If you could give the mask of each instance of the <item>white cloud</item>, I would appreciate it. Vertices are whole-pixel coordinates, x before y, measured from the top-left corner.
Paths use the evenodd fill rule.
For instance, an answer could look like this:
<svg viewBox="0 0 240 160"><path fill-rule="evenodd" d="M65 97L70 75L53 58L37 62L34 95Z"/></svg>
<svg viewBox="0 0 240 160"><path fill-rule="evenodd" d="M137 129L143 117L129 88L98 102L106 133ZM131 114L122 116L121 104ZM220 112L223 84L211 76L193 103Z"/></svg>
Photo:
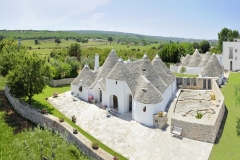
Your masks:
<svg viewBox="0 0 240 160"><path fill-rule="evenodd" d="M111 3L111 0L43 0L39 1L27 0L4 0L0 1L1 11L0 19L4 22L1 27L8 29L29 29L33 27L33 29L43 28L47 29L51 29L58 24L63 25L66 20L71 19L74 24L73 16L75 19L76 17L75 21L80 20L76 19L84 15L97 9L98 7L108 5ZM96 19L102 14L98 14L92 17Z"/></svg>

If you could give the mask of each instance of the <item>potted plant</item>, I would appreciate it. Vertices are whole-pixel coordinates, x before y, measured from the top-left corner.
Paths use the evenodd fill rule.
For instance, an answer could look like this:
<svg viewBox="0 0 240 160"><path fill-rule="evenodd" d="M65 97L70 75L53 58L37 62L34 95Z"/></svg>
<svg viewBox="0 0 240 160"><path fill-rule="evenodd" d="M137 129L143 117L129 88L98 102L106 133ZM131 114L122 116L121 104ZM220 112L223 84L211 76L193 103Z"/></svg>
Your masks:
<svg viewBox="0 0 240 160"><path fill-rule="evenodd" d="M102 108L103 109L105 110L107 108L106 105L103 105Z"/></svg>
<svg viewBox="0 0 240 160"><path fill-rule="evenodd" d="M75 128L73 128L73 133L76 134L78 133L78 130Z"/></svg>
<svg viewBox="0 0 240 160"><path fill-rule="evenodd" d="M92 143L92 148L94 149L98 149L98 142L94 141Z"/></svg>
<svg viewBox="0 0 240 160"><path fill-rule="evenodd" d="M114 155L113 160L121 160L116 156L115 157Z"/></svg>
<svg viewBox="0 0 240 160"><path fill-rule="evenodd" d="M59 118L60 123L61 122L64 122L64 118L60 117L62 118Z"/></svg>
<svg viewBox="0 0 240 160"><path fill-rule="evenodd" d="M159 113L158 111L158 116L161 117L163 117L164 114L161 110Z"/></svg>
<svg viewBox="0 0 240 160"><path fill-rule="evenodd" d="M72 118L72 122L76 123L76 116L74 115L70 118Z"/></svg>
<svg viewBox="0 0 240 160"><path fill-rule="evenodd" d="M47 111L44 107L42 110L41 108L41 113L44 114L48 113L47 112Z"/></svg>

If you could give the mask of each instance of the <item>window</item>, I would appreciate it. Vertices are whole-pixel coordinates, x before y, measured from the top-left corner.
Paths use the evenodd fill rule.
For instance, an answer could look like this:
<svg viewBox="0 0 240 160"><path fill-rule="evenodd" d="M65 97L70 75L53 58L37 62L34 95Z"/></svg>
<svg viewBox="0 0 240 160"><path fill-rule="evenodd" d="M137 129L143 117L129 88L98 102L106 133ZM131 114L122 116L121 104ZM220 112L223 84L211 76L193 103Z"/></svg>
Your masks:
<svg viewBox="0 0 240 160"><path fill-rule="evenodd" d="M211 89L211 79L208 79L208 89Z"/></svg>
<svg viewBox="0 0 240 160"><path fill-rule="evenodd" d="M196 78L191 79L193 80L193 85L196 86Z"/></svg>
<svg viewBox="0 0 240 160"><path fill-rule="evenodd" d="M146 71L146 69L143 69L143 71Z"/></svg>
<svg viewBox="0 0 240 160"><path fill-rule="evenodd" d="M143 107L143 112L146 112L146 106Z"/></svg>
<svg viewBox="0 0 240 160"><path fill-rule="evenodd" d="M80 92L82 92L82 86L80 86L79 89Z"/></svg>
<svg viewBox="0 0 240 160"><path fill-rule="evenodd" d="M187 85L190 85L190 78L187 78Z"/></svg>
<svg viewBox="0 0 240 160"><path fill-rule="evenodd" d="M237 49L235 49L235 52L237 52Z"/></svg>
<svg viewBox="0 0 240 160"><path fill-rule="evenodd" d="M233 59L233 48L229 48L229 59Z"/></svg>
<svg viewBox="0 0 240 160"><path fill-rule="evenodd" d="M117 85L117 80L116 83Z"/></svg>

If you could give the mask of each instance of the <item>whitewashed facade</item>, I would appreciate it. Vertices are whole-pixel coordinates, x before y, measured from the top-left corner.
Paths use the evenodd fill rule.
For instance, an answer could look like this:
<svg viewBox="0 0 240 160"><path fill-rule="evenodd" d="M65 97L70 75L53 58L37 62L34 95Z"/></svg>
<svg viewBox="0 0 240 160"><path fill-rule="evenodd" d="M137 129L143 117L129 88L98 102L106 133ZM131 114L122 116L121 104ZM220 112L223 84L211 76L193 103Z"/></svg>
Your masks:
<svg viewBox="0 0 240 160"><path fill-rule="evenodd" d="M236 71L240 70L240 39L234 39L234 41L232 42L223 42L223 50L222 54L218 54L217 57L221 65L223 65L225 70L232 71Z"/></svg>
<svg viewBox="0 0 240 160"><path fill-rule="evenodd" d="M168 69L157 55L152 62L148 58L146 53L142 59L134 62L129 61L124 61L118 57L114 50L112 50L102 66L98 68L98 61L99 57L95 57L95 70L93 71L86 65L78 76L71 85L71 92L87 102L90 97L108 107L116 109L121 114L128 112L132 112L132 119L147 126L153 126L153 115L160 111L164 111L168 103L176 89L176 78Z"/></svg>

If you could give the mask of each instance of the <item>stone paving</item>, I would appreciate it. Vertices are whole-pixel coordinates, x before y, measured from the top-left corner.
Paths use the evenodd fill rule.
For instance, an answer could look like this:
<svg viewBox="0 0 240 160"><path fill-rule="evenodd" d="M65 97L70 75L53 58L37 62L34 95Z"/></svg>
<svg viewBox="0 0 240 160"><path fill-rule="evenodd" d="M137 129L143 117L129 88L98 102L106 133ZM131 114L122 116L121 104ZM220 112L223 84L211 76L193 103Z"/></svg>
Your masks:
<svg viewBox="0 0 240 160"><path fill-rule="evenodd" d="M149 128L140 124L135 121L131 120L131 113L129 112L121 115L115 112L113 114L109 114L106 110L101 109L96 105L87 103L78 99L74 99L70 92L70 91L59 95L59 97L55 98L49 98L49 102L61 112L69 118L74 114L77 118L77 122L76 124L109 147L118 152L124 156L130 159L143 160L174 159L189 160L193 159L202 160L207 160L212 150L213 144L193 140L185 138L180 139L175 137L172 137L170 131L170 126L167 127L166 130L162 130L153 128Z"/></svg>

